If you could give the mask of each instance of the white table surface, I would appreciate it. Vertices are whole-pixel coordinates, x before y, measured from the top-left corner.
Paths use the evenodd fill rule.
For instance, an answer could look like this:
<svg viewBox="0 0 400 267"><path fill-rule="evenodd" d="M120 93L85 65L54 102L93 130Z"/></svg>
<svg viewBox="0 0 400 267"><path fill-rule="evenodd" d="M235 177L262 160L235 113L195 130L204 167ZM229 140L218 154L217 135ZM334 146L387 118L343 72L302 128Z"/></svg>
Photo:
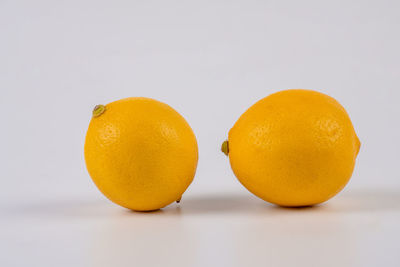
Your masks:
<svg viewBox="0 0 400 267"><path fill-rule="evenodd" d="M134 212L118 207L102 197L86 198L77 198L57 197L50 199L43 197L37 200L13 203L2 211L1 232L1 266L206 266L399 266L400 260L399 246L400 232L400 193L394 191L370 190L345 192L325 204L316 207L292 209L278 207L265 203L244 190L235 192L205 194L193 192L183 198L181 204L173 204L159 211L153 212Z"/></svg>

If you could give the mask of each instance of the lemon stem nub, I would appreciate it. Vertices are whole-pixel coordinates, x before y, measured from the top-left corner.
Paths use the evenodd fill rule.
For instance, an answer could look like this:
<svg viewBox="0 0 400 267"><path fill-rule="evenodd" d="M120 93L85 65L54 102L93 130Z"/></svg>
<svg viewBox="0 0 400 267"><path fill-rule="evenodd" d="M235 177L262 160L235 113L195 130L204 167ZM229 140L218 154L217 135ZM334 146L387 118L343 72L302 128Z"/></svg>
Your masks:
<svg viewBox="0 0 400 267"><path fill-rule="evenodd" d="M227 157L229 153L229 145L228 140L227 140L223 142L221 148L221 150Z"/></svg>
<svg viewBox="0 0 400 267"><path fill-rule="evenodd" d="M104 105L96 105L94 109L93 110L92 115L93 113L93 117L97 117L104 113L104 112L106 108Z"/></svg>
<svg viewBox="0 0 400 267"><path fill-rule="evenodd" d="M180 203L180 202L182 198L181 196L177 201L176 199L176 203Z"/></svg>

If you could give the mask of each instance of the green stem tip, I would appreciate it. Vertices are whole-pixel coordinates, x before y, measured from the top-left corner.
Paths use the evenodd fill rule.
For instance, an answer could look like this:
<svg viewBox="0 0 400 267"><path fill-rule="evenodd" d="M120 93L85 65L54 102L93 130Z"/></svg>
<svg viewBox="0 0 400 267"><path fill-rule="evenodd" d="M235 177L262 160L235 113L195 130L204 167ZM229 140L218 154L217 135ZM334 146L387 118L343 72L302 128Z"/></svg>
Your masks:
<svg viewBox="0 0 400 267"><path fill-rule="evenodd" d="M223 142L221 146L221 150L227 157L229 153L229 145L228 140L227 140Z"/></svg>
<svg viewBox="0 0 400 267"><path fill-rule="evenodd" d="M93 117L98 117L105 112L106 108L104 105L96 105L94 108L92 113Z"/></svg>

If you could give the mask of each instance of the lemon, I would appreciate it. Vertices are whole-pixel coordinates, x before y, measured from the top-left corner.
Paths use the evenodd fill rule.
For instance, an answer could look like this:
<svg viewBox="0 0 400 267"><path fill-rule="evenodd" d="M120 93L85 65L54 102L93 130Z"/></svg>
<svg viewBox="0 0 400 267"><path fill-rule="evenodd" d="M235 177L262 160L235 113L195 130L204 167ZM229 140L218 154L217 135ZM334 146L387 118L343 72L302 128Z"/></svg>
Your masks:
<svg viewBox="0 0 400 267"><path fill-rule="evenodd" d="M179 201L181 197L194 178L198 159L198 150L196 138L191 128L182 116L169 106L156 100L145 98L133 97L116 101L109 104L96 106L87 132L84 149L86 165L92 179L100 191L113 202L129 209L141 211L157 210L175 201Z"/></svg>
<svg viewBox="0 0 400 267"><path fill-rule="evenodd" d="M350 119L344 108L333 98L324 94L310 90L295 89L282 91L271 95L259 101L251 107L242 115L229 132L227 141L223 143L222 150L228 155L233 172L241 183L251 192L263 200L283 206L306 206L321 203L332 197L342 190L349 180L352 174L360 147L360 142L356 134Z"/></svg>

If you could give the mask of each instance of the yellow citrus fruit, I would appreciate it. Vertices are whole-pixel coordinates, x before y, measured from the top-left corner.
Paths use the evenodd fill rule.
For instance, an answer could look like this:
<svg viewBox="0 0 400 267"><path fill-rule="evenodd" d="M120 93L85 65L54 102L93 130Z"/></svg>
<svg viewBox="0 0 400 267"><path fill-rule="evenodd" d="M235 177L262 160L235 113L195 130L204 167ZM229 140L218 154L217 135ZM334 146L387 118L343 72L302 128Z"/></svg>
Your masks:
<svg viewBox="0 0 400 267"><path fill-rule="evenodd" d="M198 159L198 150L196 138L191 128L182 116L169 106L156 100L145 98L133 97L116 101L104 106L100 105L96 106L87 132L84 150L87 169L95 184L104 195L112 201L124 207L134 210L142 211L157 210L175 201L179 201L182 195L194 178Z"/></svg>
<svg viewBox="0 0 400 267"><path fill-rule="evenodd" d="M351 177L360 145L350 119L344 108L333 98L324 94L310 90L295 89L282 91L271 95L259 101L251 107L242 115L229 132L228 139L222 146L222 150L228 154L232 169L240 182L251 192L263 200L283 206L304 206L322 203L335 195L342 190Z"/></svg>

